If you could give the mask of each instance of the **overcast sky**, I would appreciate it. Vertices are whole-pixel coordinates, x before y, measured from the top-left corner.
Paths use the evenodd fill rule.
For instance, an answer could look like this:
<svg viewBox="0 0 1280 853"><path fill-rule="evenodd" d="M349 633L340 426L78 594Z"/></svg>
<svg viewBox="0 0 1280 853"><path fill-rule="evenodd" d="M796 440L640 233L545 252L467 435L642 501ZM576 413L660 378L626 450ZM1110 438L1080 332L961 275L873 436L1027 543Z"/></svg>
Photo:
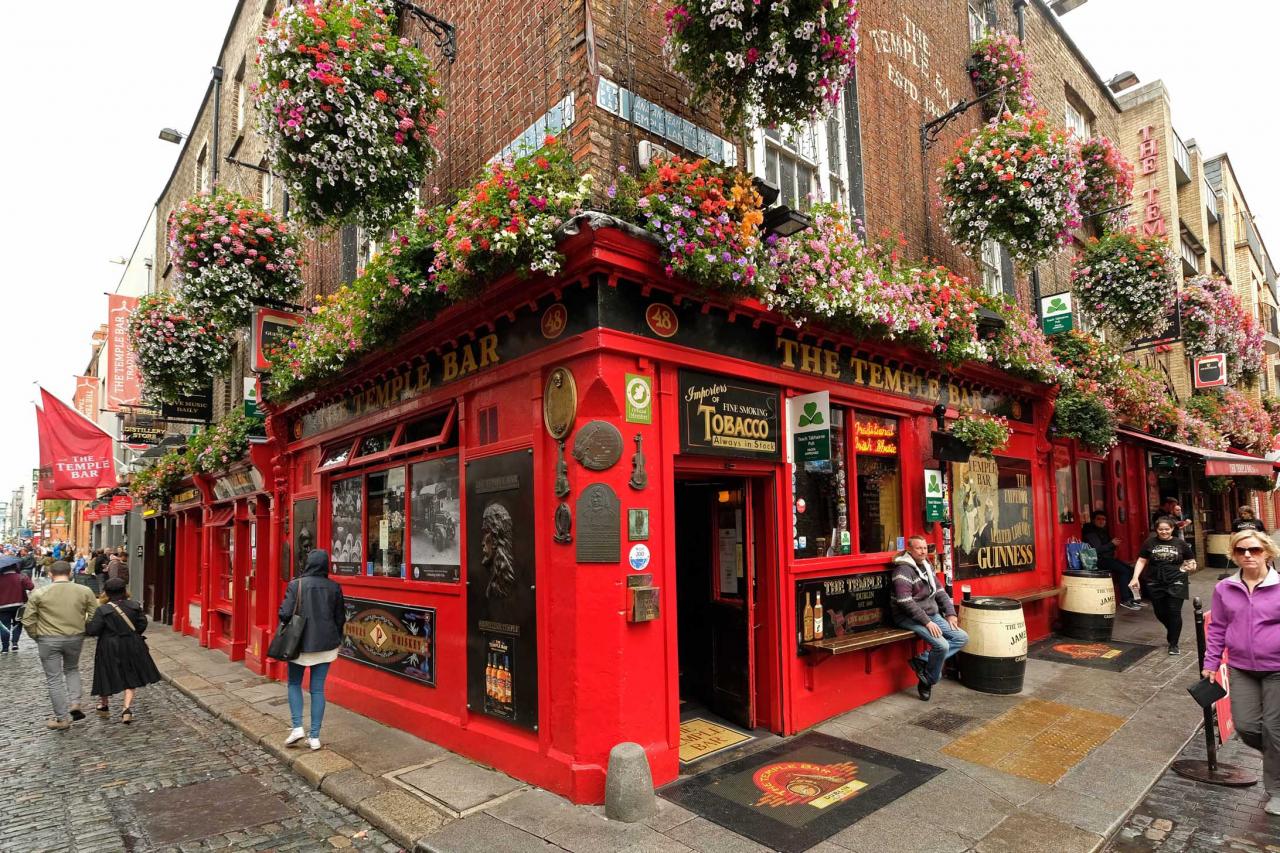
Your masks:
<svg viewBox="0 0 1280 853"><path fill-rule="evenodd" d="M0 318L7 347L0 375L0 394L8 413L0 422L0 501L7 501L13 488L28 483L37 461L33 406L35 381L69 403L77 375L89 361L91 334L107 315L104 292L114 289L122 269L107 260L130 253L180 150L155 136L162 126L189 130L235 3L231 0L130 0L124 3L68 0L54 7L35 3L13 3L5 14L10 46L0 53L0 74L5 81L6 132L0 135L5 173L0 241L8 280L0 293ZM1280 116L1273 101L1280 79L1276 61L1280 12L1260 0L1093 0L1062 19L1104 79L1121 70L1134 70L1144 82L1163 77L1172 92L1175 124L1184 139L1196 138L1208 156L1228 150L1264 238L1280 247L1280 174L1270 150L1280 136Z"/></svg>

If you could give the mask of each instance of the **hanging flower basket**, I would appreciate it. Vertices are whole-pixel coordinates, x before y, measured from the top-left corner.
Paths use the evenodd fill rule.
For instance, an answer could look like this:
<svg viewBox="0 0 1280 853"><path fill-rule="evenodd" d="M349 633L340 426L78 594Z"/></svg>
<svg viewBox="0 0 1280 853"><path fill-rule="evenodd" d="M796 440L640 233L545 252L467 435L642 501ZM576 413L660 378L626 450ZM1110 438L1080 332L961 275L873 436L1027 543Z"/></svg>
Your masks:
<svg viewBox="0 0 1280 853"><path fill-rule="evenodd" d="M1036 104L1031 88L1032 68L1018 38L1012 34L994 33L975 42L972 46L970 59L967 66L978 96L984 99L981 105L984 116L990 119L1008 112L1024 112L1034 110Z"/></svg>
<svg viewBox="0 0 1280 853"><path fill-rule="evenodd" d="M949 430L951 436L967 445L973 454L988 456L1006 446L1012 434L1006 418L979 414L964 414L955 420Z"/></svg>
<svg viewBox="0 0 1280 853"><path fill-rule="evenodd" d="M262 72L257 101L275 169L285 177L300 218L313 225L359 224L378 232L412 211L419 188L439 156L433 142L443 103L438 83L427 57L407 39L397 37L394 4L380 0L304 0L283 6L260 40L257 60Z"/></svg>
<svg viewBox="0 0 1280 853"><path fill-rule="evenodd" d="M1008 373L1048 384L1054 384L1070 381L1073 372L1058 360L1049 341L1034 318L1019 306L1002 298L994 298L983 295L979 301L1003 320L1003 327L986 335L986 348L989 361Z"/></svg>
<svg viewBox="0 0 1280 853"><path fill-rule="evenodd" d="M193 471L197 473L213 473L222 471L244 457L248 449L249 437L260 424L260 420L249 417L240 409L232 412L210 428L188 439L185 454Z"/></svg>
<svg viewBox="0 0 1280 853"><path fill-rule="evenodd" d="M1099 454L1107 453L1116 442L1117 423L1114 413L1100 394L1072 387L1064 390L1055 401L1053 424L1056 434L1063 437L1074 438L1087 448Z"/></svg>
<svg viewBox="0 0 1280 853"><path fill-rule="evenodd" d="M1084 169L1064 132L1049 128L1042 114L1005 114L1004 119L975 130L963 139L943 171L940 181L945 225L953 240L976 254L986 239L999 241L1016 261L1025 265L1042 261L1069 241L1072 229L1081 225L1077 200Z"/></svg>
<svg viewBox="0 0 1280 853"><path fill-rule="evenodd" d="M682 0L678 0L666 13L668 32L666 47L675 70L693 85L695 100L713 96L718 102L726 127L793 125L830 113L853 71L858 45L858 16L856 0Z"/></svg>
<svg viewBox="0 0 1280 853"><path fill-rule="evenodd" d="M148 399L161 402L175 402L180 396L196 394L209 386L212 376L226 364L229 354L228 341L210 322L192 312L189 307L169 291L143 296L129 322L129 332Z"/></svg>
<svg viewBox="0 0 1280 853"><path fill-rule="evenodd" d="M1133 168L1109 137L1097 136L1081 142L1079 148L1080 159L1084 167L1083 185L1079 195L1080 214L1087 217L1109 212L1099 218L1104 231L1122 229L1127 224L1134 182Z"/></svg>
<svg viewBox="0 0 1280 853"><path fill-rule="evenodd" d="M1271 418L1261 403L1232 388L1225 388L1195 394L1187 401L1186 409L1209 424L1228 440L1231 446L1259 454L1270 452L1272 440Z"/></svg>
<svg viewBox="0 0 1280 853"><path fill-rule="evenodd" d="M1188 355L1193 357L1225 352L1227 356L1228 378L1234 384L1242 380L1253 381L1262 369L1264 349L1262 328L1246 310L1230 284L1221 277L1201 275L1184 282L1179 297L1183 338Z"/></svg>
<svg viewBox="0 0 1280 853"><path fill-rule="evenodd" d="M933 450L933 457L941 462L953 462L964 463L968 461L973 452L969 444L948 432L934 430L932 434Z"/></svg>
<svg viewBox="0 0 1280 853"><path fill-rule="evenodd" d="M763 220L762 198L747 174L721 168L704 159L693 161L677 158L657 159L638 177L623 175L609 191L612 196L610 210L620 217L635 222L659 239L663 243L667 275L681 275L694 284L728 292L754 293L760 260L759 226Z"/></svg>
<svg viewBox="0 0 1280 853"><path fill-rule="evenodd" d="M131 475L128 488L130 494L143 504L162 508L167 507L169 501L181 484L192 472L185 453L170 451L159 458L153 466L136 472Z"/></svg>
<svg viewBox="0 0 1280 853"><path fill-rule="evenodd" d="M182 295L191 308L224 329L248 325L255 300L293 301L302 289L301 267L302 259L296 237L271 213L238 194L219 188L208 194L200 194L183 203L170 214L168 225L169 249Z"/></svg>
<svg viewBox="0 0 1280 853"><path fill-rule="evenodd" d="M1076 260L1071 275L1072 287L1092 320L1127 339L1160 334L1167 328L1169 312L1176 298L1173 258L1168 242L1160 237L1139 235L1133 228L1089 240Z"/></svg>

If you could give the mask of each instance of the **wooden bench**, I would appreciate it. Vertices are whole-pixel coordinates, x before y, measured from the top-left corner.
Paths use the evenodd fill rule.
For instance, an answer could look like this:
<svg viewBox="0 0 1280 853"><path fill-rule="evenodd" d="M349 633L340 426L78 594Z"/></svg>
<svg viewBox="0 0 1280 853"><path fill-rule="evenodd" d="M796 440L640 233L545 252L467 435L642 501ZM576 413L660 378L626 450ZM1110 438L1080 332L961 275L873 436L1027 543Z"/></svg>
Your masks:
<svg viewBox="0 0 1280 853"><path fill-rule="evenodd" d="M872 660L871 653L873 649L905 640L913 640L918 637L913 631L892 627L884 627L842 636L802 642L802 648L806 651L805 660L808 665L805 681L808 689L813 690L813 668L835 656L860 651L865 652L865 672L870 675ZM910 655L915 653L914 642L910 648Z"/></svg>
<svg viewBox="0 0 1280 853"><path fill-rule="evenodd" d="M1051 587L1036 589L1021 593L1013 594L1001 594L996 597L1009 598L1024 603L1033 602L1058 596L1062 589L1062 587Z"/></svg>

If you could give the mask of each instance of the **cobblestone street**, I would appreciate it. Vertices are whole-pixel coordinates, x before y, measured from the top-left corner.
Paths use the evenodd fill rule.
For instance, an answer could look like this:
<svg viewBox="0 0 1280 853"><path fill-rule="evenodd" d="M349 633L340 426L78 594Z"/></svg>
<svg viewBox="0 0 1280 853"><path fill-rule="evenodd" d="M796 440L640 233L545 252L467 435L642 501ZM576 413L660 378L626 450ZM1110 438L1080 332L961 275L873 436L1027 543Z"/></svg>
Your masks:
<svg viewBox="0 0 1280 853"><path fill-rule="evenodd" d="M8 792L0 817L0 851L7 853L110 853L181 850L315 851L341 849L397 851L401 849L355 814L313 788L254 743L165 682L140 691L134 725L119 724L120 699L115 700L113 719L101 720L92 711L92 698L84 696L88 717L65 733L44 728L51 711L34 644L24 636L19 654L0 656L0 676L8 721L0 736ZM91 684L93 640L89 640L80 663L86 692ZM181 793L172 791L182 786L198 786Z"/></svg>

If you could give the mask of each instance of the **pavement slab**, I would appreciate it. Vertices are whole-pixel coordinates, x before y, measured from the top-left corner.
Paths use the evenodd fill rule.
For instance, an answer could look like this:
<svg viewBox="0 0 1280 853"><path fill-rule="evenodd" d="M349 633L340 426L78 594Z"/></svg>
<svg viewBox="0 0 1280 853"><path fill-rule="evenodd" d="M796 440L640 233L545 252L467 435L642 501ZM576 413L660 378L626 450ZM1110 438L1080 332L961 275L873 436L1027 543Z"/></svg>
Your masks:
<svg viewBox="0 0 1280 853"><path fill-rule="evenodd" d="M541 851L560 851L558 847L533 835L484 813L478 813L451 823L438 831L419 839L414 849L418 853L475 853L480 850L489 853L537 853Z"/></svg>
<svg viewBox="0 0 1280 853"><path fill-rule="evenodd" d="M524 787L522 783L502 773L459 758L453 757L396 776L397 781L409 786L441 803L446 807L459 814L476 808L490 801Z"/></svg>
<svg viewBox="0 0 1280 853"><path fill-rule="evenodd" d="M1021 811L1008 817L978 843L975 848L976 853L1092 853L1103 840L1100 835L1082 830L1044 815L1026 811Z"/></svg>

